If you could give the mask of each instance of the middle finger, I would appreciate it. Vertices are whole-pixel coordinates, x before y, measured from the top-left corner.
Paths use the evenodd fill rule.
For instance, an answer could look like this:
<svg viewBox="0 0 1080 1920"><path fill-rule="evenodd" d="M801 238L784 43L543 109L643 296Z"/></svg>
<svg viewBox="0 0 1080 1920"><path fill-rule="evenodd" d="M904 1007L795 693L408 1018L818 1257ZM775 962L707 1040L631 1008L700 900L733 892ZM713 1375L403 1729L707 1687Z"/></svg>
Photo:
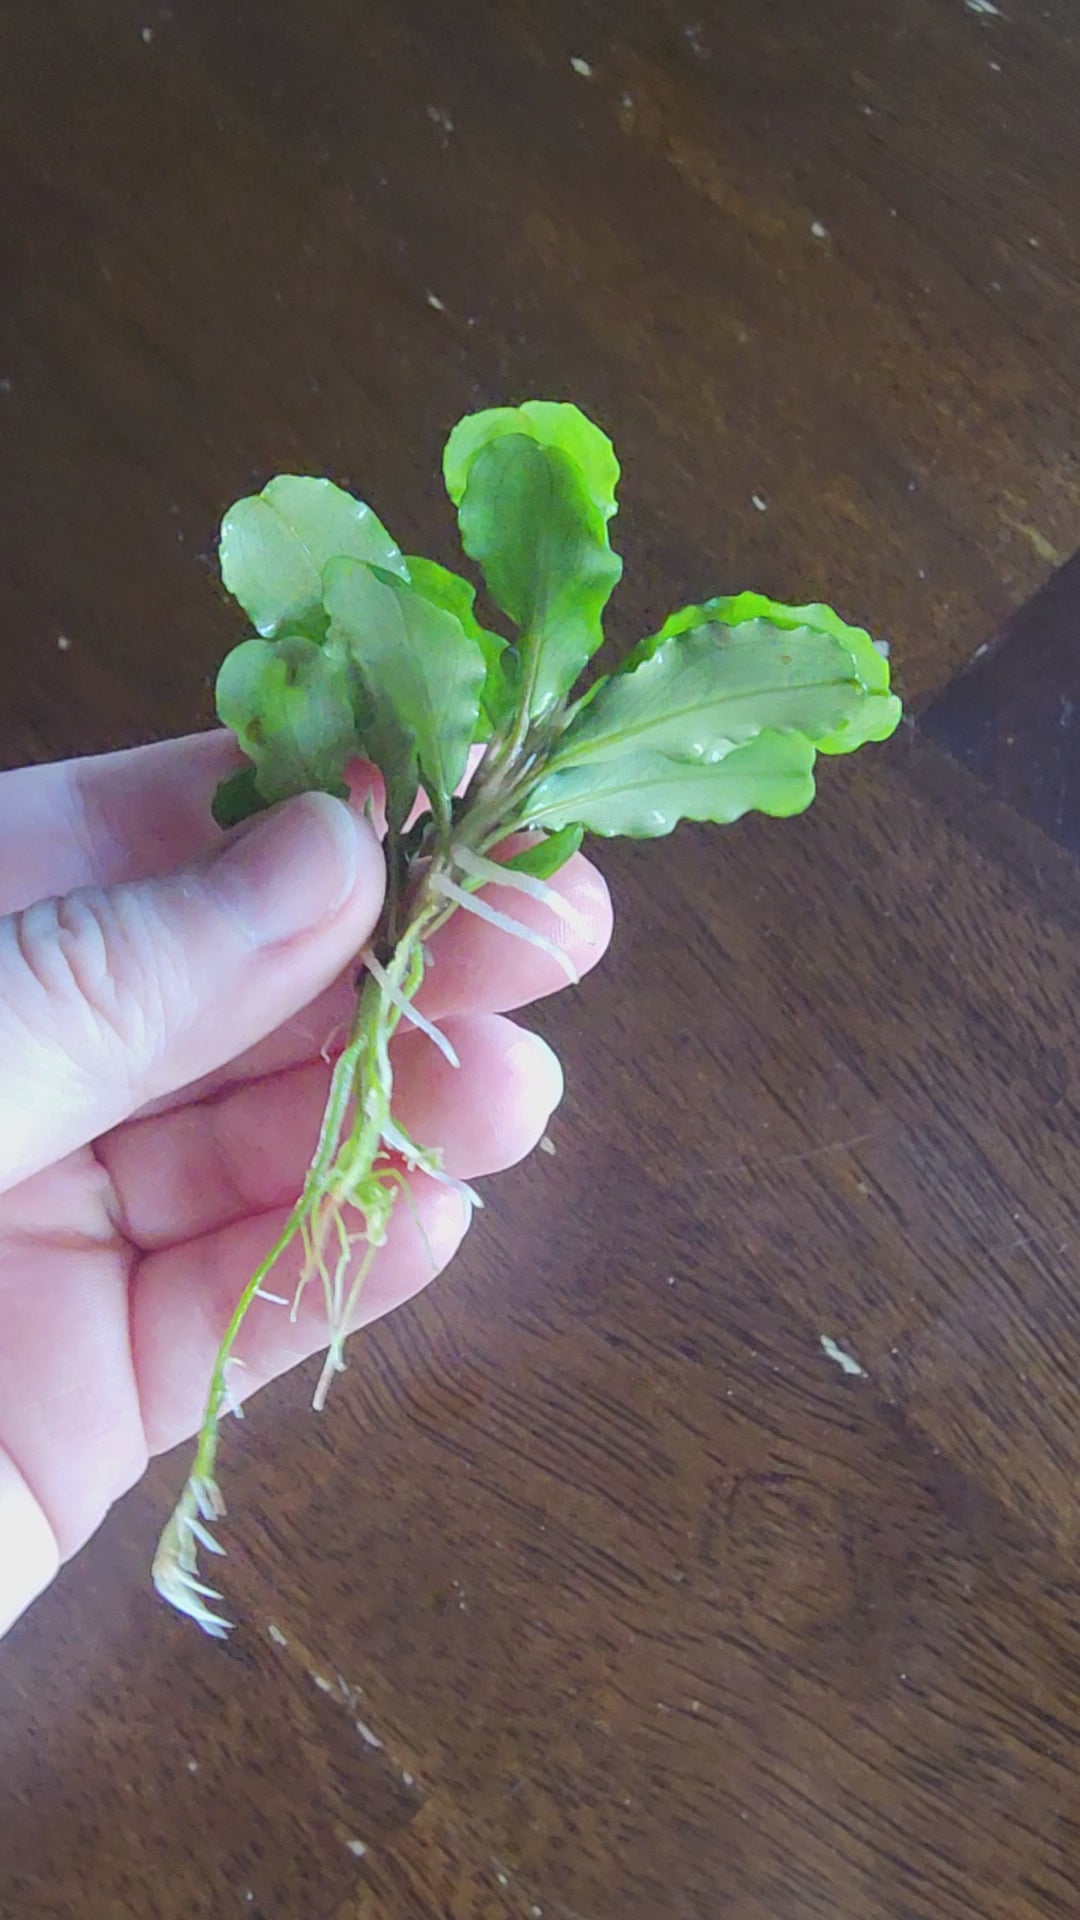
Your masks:
<svg viewBox="0 0 1080 1920"><path fill-rule="evenodd" d="M330 1069L320 1061L283 1071L203 1104L131 1122L99 1142L98 1152L110 1175L127 1237L144 1252L184 1242L279 1205L290 1205L301 1187L313 1152L329 1084ZM559 1062L545 1042L503 1018L489 1015L453 1020L446 1025L461 1064L455 1069L422 1033L405 1033L394 1043L394 1118L419 1145L442 1148L444 1169L457 1178L470 1179L497 1171L524 1157L536 1145L563 1090Z"/></svg>

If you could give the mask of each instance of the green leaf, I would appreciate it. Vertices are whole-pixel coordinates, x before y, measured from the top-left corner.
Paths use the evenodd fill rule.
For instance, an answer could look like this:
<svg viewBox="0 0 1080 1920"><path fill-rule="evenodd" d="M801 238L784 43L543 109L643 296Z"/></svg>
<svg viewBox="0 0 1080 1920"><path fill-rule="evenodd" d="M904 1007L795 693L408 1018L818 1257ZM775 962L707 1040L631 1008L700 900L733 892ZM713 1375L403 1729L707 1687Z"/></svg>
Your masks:
<svg viewBox="0 0 1080 1920"><path fill-rule="evenodd" d="M866 697L845 646L828 634L804 629L782 630L763 620L752 620L735 629L705 624L667 638L636 666L609 678L564 733L548 766L612 760L621 763L630 750L645 749L688 761L715 762L765 729L797 731L812 742L826 738L858 711Z"/></svg>
<svg viewBox="0 0 1080 1920"><path fill-rule="evenodd" d="M812 799L815 746L859 729L865 705L877 696L866 691L846 640L829 631L752 617L735 626L700 617L706 609L694 608L672 618L665 631L637 651L630 666L603 683L570 724L521 811L523 820L552 830L575 822L596 833L644 836L668 833L680 817L729 823L751 809L781 816L801 811Z"/></svg>
<svg viewBox="0 0 1080 1920"><path fill-rule="evenodd" d="M563 827L515 854L502 864L515 871L543 880L548 880L564 867L571 857L580 849L584 836L584 828L577 823Z"/></svg>
<svg viewBox="0 0 1080 1920"><path fill-rule="evenodd" d="M284 475L271 480L261 493L238 501L225 516L221 529L220 562L224 585L241 604L259 633L270 638L286 631L318 640L324 637L328 623L322 605L322 573L328 562L340 555L365 560L407 578L405 563L398 549L372 510L325 478Z"/></svg>
<svg viewBox="0 0 1080 1920"><path fill-rule="evenodd" d="M469 581L437 563L425 558L409 556L406 562L411 584L425 599L455 615L467 635L478 644L484 656L486 672L481 698L482 713L475 738L485 739L510 709L511 695L504 671L502 659L507 644L503 636L481 626L476 619L474 609L476 590Z"/></svg>
<svg viewBox="0 0 1080 1920"><path fill-rule="evenodd" d="M801 629L830 636L847 650L866 699L831 732L814 742L821 753L838 754L850 752L869 741L881 741L891 736L903 715L900 701L890 693L889 664L865 630L846 624L829 606L819 603L791 607L750 591L731 596L718 596L702 604L684 608L669 616L658 633L641 641L628 657L623 671L630 671L657 651L667 639L710 623L735 627L752 620L763 620L788 633Z"/></svg>
<svg viewBox="0 0 1080 1920"><path fill-rule="evenodd" d="M253 765L253 785L262 800L272 803L304 790L319 789L346 796L342 775L345 764L359 750L346 661L303 636L287 636L273 641L254 639L243 642L226 657L217 679L216 700L219 717L232 730Z"/></svg>
<svg viewBox="0 0 1080 1920"><path fill-rule="evenodd" d="M814 797L814 747L802 734L765 731L717 761L681 762L641 746L629 749L623 758L590 762L546 774L533 790L521 812L530 825L558 831L573 823L602 836L655 837L668 834L681 819L731 823L752 809L781 818L803 812Z"/></svg>
<svg viewBox="0 0 1080 1920"><path fill-rule="evenodd" d="M482 449L504 435L523 435L543 446L554 446L569 456L578 467L594 504L605 521L615 514L620 467L610 439L573 404L529 400L520 406L490 409L467 416L453 429L444 452L444 477L448 494L456 507L461 504L473 462Z"/></svg>
<svg viewBox="0 0 1080 1920"><path fill-rule="evenodd" d="M476 726L485 671L483 649L466 632L455 614L427 599L402 579L354 560L342 558L330 562L325 575L325 605L331 621L330 642L345 649L363 679L373 712L363 735L364 748L382 769L396 816L400 797L411 784L414 796L418 768L435 811L447 810L454 790L464 774Z"/></svg>
<svg viewBox="0 0 1080 1920"><path fill-rule="evenodd" d="M211 803L212 816L219 827L227 830L269 807L270 803L259 794L256 782L256 768L248 763L224 778L218 785Z"/></svg>
<svg viewBox="0 0 1080 1920"><path fill-rule="evenodd" d="M520 628L514 695L532 720L543 716L564 700L585 664L602 642L601 613L621 573L621 560L610 550L605 523L576 464L558 447L543 446L519 434L506 434L482 448L471 463L458 515L464 549L481 566L492 599Z"/></svg>

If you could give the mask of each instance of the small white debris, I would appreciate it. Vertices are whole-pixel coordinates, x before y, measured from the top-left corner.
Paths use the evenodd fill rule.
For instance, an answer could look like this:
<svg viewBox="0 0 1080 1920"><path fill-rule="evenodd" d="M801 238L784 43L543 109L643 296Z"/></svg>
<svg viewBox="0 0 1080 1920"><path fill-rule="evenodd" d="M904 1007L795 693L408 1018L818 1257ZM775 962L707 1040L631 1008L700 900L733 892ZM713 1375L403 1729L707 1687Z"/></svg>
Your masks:
<svg viewBox="0 0 1080 1920"><path fill-rule="evenodd" d="M690 1709L691 1713L696 1715L701 1713L702 1709L702 1703L699 1699L695 1699L690 1702Z"/></svg>
<svg viewBox="0 0 1080 1920"><path fill-rule="evenodd" d="M873 106L868 103L861 103L860 110L864 115L869 117L873 115L874 111Z"/></svg>
<svg viewBox="0 0 1080 1920"><path fill-rule="evenodd" d="M688 24L683 27L683 35L691 50L697 58L705 60L708 56L708 48L703 29L699 24Z"/></svg>
<svg viewBox="0 0 1080 1920"><path fill-rule="evenodd" d="M529 1910L533 1920L542 1920L543 1910L539 1905L533 1904Z"/></svg>
<svg viewBox="0 0 1080 1920"><path fill-rule="evenodd" d="M573 70L579 77L590 79L593 75L593 68L587 60L579 56L571 56L570 63Z"/></svg>
<svg viewBox="0 0 1080 1920"><path fill-rule="evenodd" d="M503 1870L497 1870L496 1877L498 1884L502 1887L507 1887L509 1884L509 1877Z"/></svg>
<svg viewBox="0 0 1080 1920"><path fill-rule="evenodd" d="M381 1751L384 1744L369 1725L357 1717L354 1723L357 1731L365 1744L374 1750Z"/></svg>
<svg viewBox="0 0 1080 1920"><path fill-rule="evenodd" d="M360 1838L352 1838L346 1841L347 1850L355 1857L361 1859L365 1857L368 1851L368 1844Z"/></svg>
<svg viewBox="0 0 1080 1920"><path fill-rule="evenodd" d="M190 1774L195 1774L198 1770L199 1763L193 1758L189 1758L186 1764L187 1770Z"/></svg>
<svg viewBox="0 0 1080 1920"><path fill-rule="evenodd" d="M991 59L988 63L990 70L996 73L999 73L1003 70L1000 62Z"/></svg>
<svg viewBox="0 0 1080 1920"><path fill-rule="evenodd" d="M756 492L751 495L751 503L757 512L763 513L767 511L767 503L763 497Z"/></svg>
<svg viewBox="0 0 1080 1920"><path fill-rule="evenodd" d="M331 1681L321 1674L316 1673L312 1673L311 1677L316 1687L321 1691L328 1694L333 1693L333 1686Z"/></svg>
<svg viewBox="0 0 1080 1920"><path fill-rule="evenodd" d="M812 236L819 240L825 240L828 236L828 230L820 220L815 219L811 222L810 231Z"/></svg>
<svg viewBox="0 0 1080 1920"><path fill-rule="evenodd" d="M924 582L927 577L926 569L919 567L917 570L917 577Z"/></svg>
<svg viewBox="0 0 1080 1920"><path fill-rule="evenodd" d="M665 1283L670 1287L675 1287L677 1276L673 1275L668 1275Z"/></svg>
<svg viewBox="0 0 1080 1920"><path fill-rule="evenodd" d="M1027 244L1031 248L1037 250L1039 249L1040 243L1038 238L1034 236L1028 236Z"/></svg>
<svg viewBox="0 0 1080 1920"><path fill-rule="evenodd" d="M266 1290L260 1286L255 1289L255 1297L272 1304L285 1306L289 1304L285 1296Z"/></svg>
<svg viewBox="0 0 1080 1920"><path fill-rule="evenodd" d="M288 1643L286 1636L276 1624L272 1621L267 1624L267 1632L271 1641L283 1648L287 1647Z"/></svg>
<svg viewBox="0 0 1080 1920"><path fill-rule="evenodd" d="M628 92L624 92L621 97L621 106L626 111L631 111L635 104L633 95Z"/></svg>
<svg viewBox="0 0 1080 1920"><path fill-rule="evenodd" d="M144 44L149 45L152 43L154 36L154 31L152 27L148 26L144 26L141 30L141 37Z"/></svg>
<svg viewBox="0 0 1080 1920"><path fill-rule="evenodd" d="M72 643L69 637L66 634L62 633L57 636L57 648L62 652L70 651Z"/></svg>
<svg viewBox="0 0 1080 1920"><path fill-rule="evenodd" d="M450 114L446 109L433 105L428 105L427 112L429 118L447 137L454 132L454 123Z"/></svg>
<svg viewBox="0 0 1080 1920"><path fill-rule="evenodd" d="M402 1784L407 1788L411 1788L415 1783L415 1776L408 1770L403 1770L401 1776Z"/></svg>
<svg viewBox="0 0 1080 1920"><path fill-rule="evenodd" d="M890 644L888 640L882 639L875 639L871 642L875 649L883 659L888 660L890 655Z"/></svg>
<svg viewBox="0 0 1080 1920"><path fill-rule="evenodd" d="M1007 17L999 7L990 0L965 0L965 4L968 10L976 15L994 17L1003 19Z"/></svg>
<svg viewBox="0 0 1080 1920"><path fill-rule="evenodd" d="M541 1138L539 1142L539 1150L549 1156L555 1156L557 1150L555 1145L550 1136L545 1133Z"/></svg>
<svg viewBox="0 0 1080 1920"><path fill-rule="evenodd" d="M255 1897L253 1889L246 1889L244 1897L246 1903L250 1904L254 1902Z"/></svg>
<svg viewBox="0 0 1080 1920"><path fill-rule="evenodd" d="M436 295L432 292L428 291L426 295L427 304L436 311L442 313L446 311L445 303Z"/></svg>
<svg viewBox="0 0 1080 1920"><path fill-rule="evenodd" d="M867 1378L865 1371L851 1353L840 1347L832 1337L824 1333L819 1336L821 1347L827 1357L840 1367L844 1374L852 1377Z"/></svg>

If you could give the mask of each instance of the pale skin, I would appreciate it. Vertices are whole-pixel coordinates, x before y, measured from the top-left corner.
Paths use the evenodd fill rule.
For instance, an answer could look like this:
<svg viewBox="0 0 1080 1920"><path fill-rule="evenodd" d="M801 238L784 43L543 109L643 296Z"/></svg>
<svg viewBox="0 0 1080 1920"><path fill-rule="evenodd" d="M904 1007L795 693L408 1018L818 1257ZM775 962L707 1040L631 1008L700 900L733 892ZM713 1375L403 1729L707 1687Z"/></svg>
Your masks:
<svg viewBox="0 0 1080 1920"><path fill-rule="evenodd" d="M236 1295L277 1234L304 1177L331 1071L323 1054L341 1037L352 1002L352 960L374 931L382 899L383 859L362 805L371 775L354 771L352 805L309 796L226 838L211 823L208 800L235 753L227 737L214 733L102 758L0 774L0 1633L20 1615L156 1455L195 1432L216 1347ZM456 1072L419 1032L395 1041L396 1114L414 1139L443 1148L447 1170L469 1181L511 1165L535 1147L562 1092L555 1055L505 1015L566 983L550 955L464 915L441 930L418 1005L445 1029L462 1061ZM377 1318L412 1297L454 1256L468 1221L455 1191L412 1174L415 1211L400 1205L362 1295L360 1322ZM595 867L577 855L552 884L577 912L565 922L549 906L508 891L494 902L564 948L582 973L602 955L612 928L608 893ZM284 1308L258 1300L242 1333L233 1388L241 1398L326 1344L316 1289L309 1290L295 1325ZM288 1256L270 1286L290 1298L298 1269Z"/></svg>

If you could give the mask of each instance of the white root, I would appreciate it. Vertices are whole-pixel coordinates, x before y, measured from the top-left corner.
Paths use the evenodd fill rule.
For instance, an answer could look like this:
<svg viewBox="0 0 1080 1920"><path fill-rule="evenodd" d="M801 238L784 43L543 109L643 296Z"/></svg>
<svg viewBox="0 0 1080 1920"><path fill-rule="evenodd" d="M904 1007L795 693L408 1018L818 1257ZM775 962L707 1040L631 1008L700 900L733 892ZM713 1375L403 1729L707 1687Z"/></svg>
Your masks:
<svg viewBox="0 0 1080 1920"><path fill-rule="evenodd" d="M440 872L432 877L432 888L459 907L543 952L555 961L567 975L571 985L580 984L580 976L569 955L554 942L530 929L459 886Z"/></svg>
<svg viewBox="0 0 1080 1920"><path fill-rule="evenodd" d="M224 1638L232 1624L207 1603L224 1598L219 1592L196 1578L196 1539L218 1554L224 1551L192 1512L192 1506L199 1506L209 1519L214 1517L213 1506L221 1507L220 1497L204 1483L193 1479L164 1533L155 1556L152 1572L155 1586L164 1599L194 1620L211 1637Z"/></svg>
<svg viewBox="0 0 1080 1920"><path fill-rule="evenodd" d="M436 1045L452 1067L460 1067L460 1061L453 1047L444 1034L413 1006L408 998L393 982L373 953L368 949L361 955L364 965L378 984L380 989L402 1017L407 1019Z"/></svg>
<svg viewBox="0 0 1080 1920"><path fill-rule="evenodd" d="M201 1477L192 1476L188 1483L191 1494L203 1519L208 1522L216 1521L224 1517L226 1510L220 1491L216 1483Z"/></svg>
<svg viewBox="0 0 1080 1920"><path fill-rule="evenodd" d="M226 1550L216 1539L207 1527L194 1515L188 1514L186 1518L186 1524L188 1529L195 1538L206 1550L215 1555L224 1556Z"/></svg>
<svg viewBox="0 0 1080 1920"><path fill-rule="evenodd" d="M454 847L453 857L459 868L471 877L490 884L504 886L521 892L541 902L554 914L565 921L580 938L587 942L591 937L590 925L585 915L544 880L499 863L464 847Z"/></svg>
<svg viewBox="0 0 1080 1920"><path fill-rule="evenodd" d="M420 1147L398 1128L391 1120L383 1126L382 1138L387 1147L399 1154L410 1168L419 1170L437 1182L455 1190L472 1208L482 1210L484 1205L482 1198L467 1182L446 1172L440 1164L436 1154L431 1150Z"/></svg>

